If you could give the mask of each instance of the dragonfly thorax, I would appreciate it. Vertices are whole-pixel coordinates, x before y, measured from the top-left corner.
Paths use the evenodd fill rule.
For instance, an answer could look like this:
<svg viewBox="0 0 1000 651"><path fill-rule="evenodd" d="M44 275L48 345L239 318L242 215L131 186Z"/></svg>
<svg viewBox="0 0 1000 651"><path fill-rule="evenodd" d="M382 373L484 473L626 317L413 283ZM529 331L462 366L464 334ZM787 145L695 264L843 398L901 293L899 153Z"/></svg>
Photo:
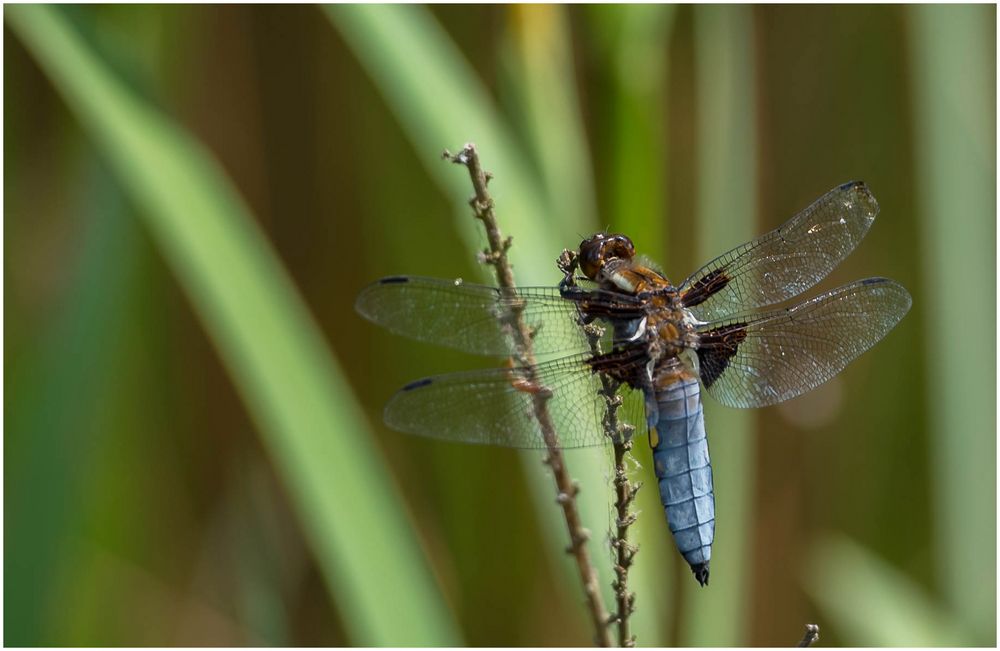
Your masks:
<svg viewBox="0 0 1000 651"><path fill-rule="evenodd" d="M655 308L651 308L647 318L648 336L650 356L654 359L665 359L675 357L681 353L688 344L689 340L693 333L693 329L684 314L684 310L673 305L673 295L669 294L655 297L652 302L661 304Z"/></svg>

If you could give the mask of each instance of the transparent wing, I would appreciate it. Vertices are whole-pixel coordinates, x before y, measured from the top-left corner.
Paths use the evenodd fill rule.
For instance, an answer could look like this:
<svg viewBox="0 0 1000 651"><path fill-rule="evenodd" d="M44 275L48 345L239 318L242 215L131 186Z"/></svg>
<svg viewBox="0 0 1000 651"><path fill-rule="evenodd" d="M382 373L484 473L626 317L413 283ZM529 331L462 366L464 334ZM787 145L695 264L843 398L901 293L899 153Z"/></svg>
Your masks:
<svg viewBox="0 0 1000 651"><path fill-rule="evenodd" d="M578 301L565 298L556 287L519 288L507 294L494 287L430 278L396 276L382 279L360 291L355 308L364 317L399 335L476 354L506 356L512 353L510 318L519 309L521 317L534 332L533 349L538 354L582 352L590 349L578 322ZM605 291L580 289L572 295L587 302L590 311L624 318L639 314L641 308L636 297Z"/></svg>
<svg viewBox="0 0 1000 651"><path fill-rule="evenodd" d="M773 404L792 398L812 389L833 377L851 361L876 343L898 323L910 308L911 298L905 289L896 282L882 278L871 278L852 283L786 310L735 316L723 322L712 323L700 329L697 353L700 377L708 392L722 403L734 407L755 407Z"/></svg>
<svg viewBox="0 0 1000 651"><path fill-rule="evenodd" d="M528 384L524 368L501 368L438 376L416 381L401 389L386 406L384 416L387 425L400 431L457 442L519 448L538 449L547 447L535 412L538 386ZM536 365L536 382L552 393L546 404L562 449L602 445L609 442L603 425L608 403L599 392L602 388L602 373L593 373L587 362L589 355L579 355ZM626 433L645 432L644 405L641 393L621 384L617 393L624 403L615 413L620 424L631 427ZM639 356L622 357L618 367L623 370L641 363Z"/></svg>
<svg viewBox="0 0 1000 651"><path fill-rule="evenodd" d="M864 182L857 181L844 184L830 191L778 228L717 258L697 271L680 286L682 301L700 321L715 321L742 311L778 303L796 296L821 280L854 249L867 232L878 212L878 204Z"/></svg>

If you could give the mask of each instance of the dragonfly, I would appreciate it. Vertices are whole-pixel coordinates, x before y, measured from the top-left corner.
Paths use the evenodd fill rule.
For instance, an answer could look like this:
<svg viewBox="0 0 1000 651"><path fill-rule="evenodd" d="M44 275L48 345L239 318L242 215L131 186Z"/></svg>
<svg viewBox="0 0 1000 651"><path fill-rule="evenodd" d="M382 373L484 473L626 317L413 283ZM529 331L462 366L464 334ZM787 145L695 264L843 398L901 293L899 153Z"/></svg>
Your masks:
<svg viewBox="0 0 1000 651"><path fill-rule="evenodd" d="M528 449L589 447L630 440L645 429L651 448L662 505L674 543L702 587L708 583L716 516L712 472L701 396L703 391L730 408L757 408L792 399L825 383L882 338L905 316L912 298L901 284L881 276L858 280L791 306L780 306L817 284L856 248L875 220L879 205L866 184L855 180L832 189L778 228L719 256L675 286L651 263L637 256L633 242L623 234L598 233L583 241L558 286L505 288L414 276L390 276L362 289L355 304L359 314L399 335L476 354L508 358L503 367L441 375L418 380L401 388L384 407L385 424L401 431L449 441ZM548 435L535 414L539 393L543 393L558 440ZM537 362L534 354L552 358Z"/></svg>

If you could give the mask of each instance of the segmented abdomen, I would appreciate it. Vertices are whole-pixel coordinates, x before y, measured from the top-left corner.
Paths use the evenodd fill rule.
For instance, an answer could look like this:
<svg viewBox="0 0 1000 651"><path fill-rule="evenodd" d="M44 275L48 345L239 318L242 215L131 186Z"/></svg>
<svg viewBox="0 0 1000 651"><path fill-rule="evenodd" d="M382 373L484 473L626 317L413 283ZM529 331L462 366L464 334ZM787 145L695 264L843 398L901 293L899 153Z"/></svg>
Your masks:
<svg viewBox="0 0 1000 651"><path fill-rule="evenodd" d="M698 381L693 378L684 378L657 393L658 414L655 434L652 438L655 473L659 479L660 496L675 543L702 585L707 583L715 523L714 499L711 468Z"/></svg>

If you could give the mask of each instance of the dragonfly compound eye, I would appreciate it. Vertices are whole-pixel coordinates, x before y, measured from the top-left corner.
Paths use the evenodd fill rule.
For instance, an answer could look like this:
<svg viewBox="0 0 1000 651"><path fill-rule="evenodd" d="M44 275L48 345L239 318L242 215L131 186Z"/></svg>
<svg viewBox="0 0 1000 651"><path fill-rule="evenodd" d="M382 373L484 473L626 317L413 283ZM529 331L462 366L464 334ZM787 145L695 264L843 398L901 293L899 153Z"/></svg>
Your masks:
<svg viewBox="0 0 1000 651"><path fill-rule="evenodd" d="M598 233L581 243L579 252L580 268L589 279L596 280L599 273L606 263L613 259L622 259L629 260L635 256L634 245L627 236L619 234L610 234Z"/></svg>

